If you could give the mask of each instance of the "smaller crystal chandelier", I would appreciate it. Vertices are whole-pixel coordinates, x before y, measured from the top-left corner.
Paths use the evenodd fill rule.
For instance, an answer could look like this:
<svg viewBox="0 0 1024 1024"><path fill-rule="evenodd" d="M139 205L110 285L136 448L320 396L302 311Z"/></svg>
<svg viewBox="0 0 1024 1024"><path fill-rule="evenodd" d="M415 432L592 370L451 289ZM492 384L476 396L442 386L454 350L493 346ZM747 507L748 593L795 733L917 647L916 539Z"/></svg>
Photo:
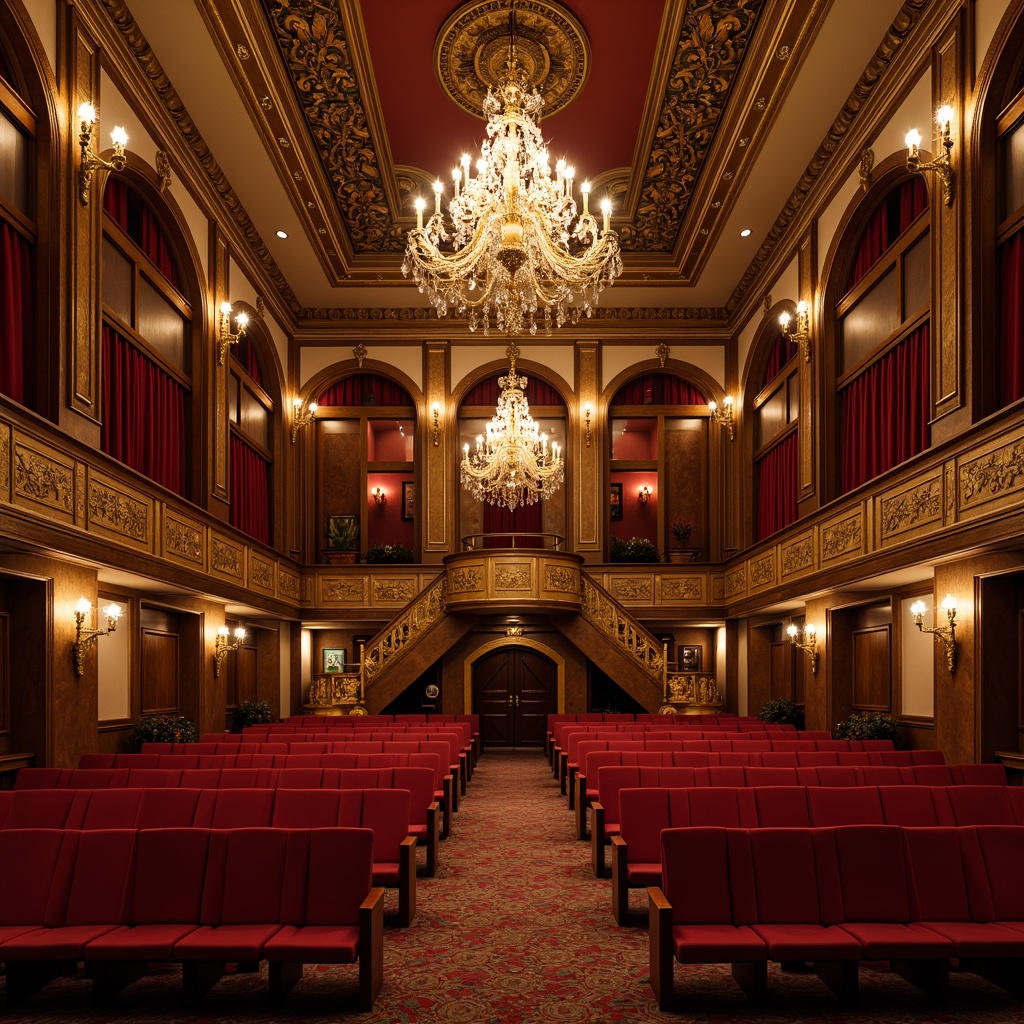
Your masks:
<svg viewBox="0 0 1024 1024"><path fill-rule="evenodd" d="M510 45L505 71L494 93L490 89L482 107L489 124L474 178L468 153L453 173L454 195L448 206L449 220L441 213L442 181L434 182L435 211L423 227L424 199L417 199L417 227L409 233L403 269L427 296L440 318L451 309L469 315L471 332L480 327L486 336L491 323L510 336L536 332L538 314L547 330L592 314L600 292L620 275L622 267L617 234L610 229L610 200L602 201L603 224L601 230L589 208L590 183L581 184L583 210L578 213L573 193L574 169L559 160L552 175L548 152L537 123L544 101L536 89L530 92L526 74L516 58L514 0L510 12Z"/></svg>
<svg viewBox="0 0 1024 1024"><path fill-rule="evenodd" d="M498 380L501 390L495 415L486 426L486 436L477 436L475 453L466 442L460 473L463 485L475 498L513 510L519 506L533 504L559 487L563 479L562 449L556 442L551 443L531 416L524 392L529 379L516 373L516 362L519 355L519 348L514 343L506 351L510 364L509 373Z"/></svg>

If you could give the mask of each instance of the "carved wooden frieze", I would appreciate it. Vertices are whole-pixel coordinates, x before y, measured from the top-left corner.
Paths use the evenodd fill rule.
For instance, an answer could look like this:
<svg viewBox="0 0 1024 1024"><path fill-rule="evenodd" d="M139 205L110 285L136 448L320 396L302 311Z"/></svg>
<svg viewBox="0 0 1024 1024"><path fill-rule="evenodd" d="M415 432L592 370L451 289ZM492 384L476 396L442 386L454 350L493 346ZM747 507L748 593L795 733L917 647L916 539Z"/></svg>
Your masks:
<svg viewBox="0 0 1024 1024"><path fill-rule="evenodd" d="M959 506L962 511L1017 493L1024 485L1024 441L1016 441L1005 444L974 459L964 459L959 466Z"/></svg>
<svg viewBox="0 0 1024 1024"><path fill-rule="evenodd" d="M925 481L918 481L911 487L881 496L879 500L881 539L883 543L890 538L919 528L930 523L941 523L942 513L942 477L937 475L933 478Z"/></svg>
<svg viewBox="0 0 1024 1024"><path fill-rule="evenodd" d="M212 540L211 553L211 570L215 573L229 577L239 582L243 580L244 574L244 549L241 545L215 535Z"/></svg>
<svg viewBox="0 0 1024 1024"><path fill-rule="evenodd" d="M703 578L697 577L663 576L661 582L661 592L663 600L670 601L701 601L703 597Z"/></svg>
<svg viewBox="0 0 1024 1024"><path fill-rule="evenodd" d="M653 580L649 577L613 577L610 581L609 590L616 599L622 601L653 601Z"/></svg>
<svg viewBox="0 0 1024 1024"><path fill-rule="evenodd" d="M773 585L776 579L775 562L774 552L770 552L766 555L750 562L750 584L752 589Z"/></svg>
<svg viewBox="0 0 1024 1024"><path fill-rule="evenodd" d="M728 574L725 578L724 594L725 598L731 598L742 592L746 589L746 572L745 567L741 567Z"/></svg>
<svg viewBox="0 0 1024 1024"><path fill-rule="evenodd" d="M13 452L14 474L14 502L41 506L63 514L70 520L74 512L74 462L59 458L55 452L33 447L21 440L15 439Z"/></svg>
<svg viewBox="0 0 1024 1024"><path fill-rule="evenodd" d="M11 429L8 423L0 423L0 500L10 500L9 490L11 477Z"/></svg>
<svg viewBox="0 0 1024 1024"><path fill-rule="evenodd" d="M725 598L725 577L721 575L716 575L712 577L712 599L716 601L723 601Z"/></svg>
<svg viewBox="0 0 1024 1024"><path fill-rule="evenodd" d="M276 574L276 563L262 558L250 552L249 577L249 585L273 594Z"/></svg>
<svg viewBox="0 0 1024 1024"><path fill-rule="evenodd" d="M165 511L163 519L163 552L166 557L177 559L203 567L205 558L203 530L196 524L184 521Z"/></svg>
<svg viewBox="0 0 1024 1024"><path fill-rule="evenodd" d="M532 586L532 573L530 564L499 564L494 567L494 584L496 590L530 590Z"/></svg>
<svg viewBox="0 0 1024 1024"><path fill-rule="evenodd" d="M288 600L298 601L300 597L300 583L301 577L293 572L290 572L278 567L278 591L281 597Z"/></svg>
<svg viewBox="0 0 1024 1024"><path fill-rule="evenodd" d="M854 514L824 525L821 531L821 558L823 563L853 552L860 552L863 547L863 525L861 512L859 508Z"/></svg>
<svg viewBox="0 0 1024 1024"><path fill-rule="evenodd" d="M332 577L322 578L322 587L323 603L343 603L350 604L355 603L365 605L367 598L367 578L362 576L341 577Z"/></svg>
<svg viewBox="0 0 1024 1024"><path fill-rule="evenodd" d="M789 543L783 543L781 551L782 557L781 575L783 579L812 568L814 564L814 549L813 534L806 534Z"/></svg>
<svg viewBox="0 0 1024 1024"><path fill-rule="evenodd" d="M87 526L90 531L100 530L139 545L148 546L151 538L153 507L150 500L132 495L114 486L107 480L90 475L87 488Z"/></svg>
<svg viewBox="0 0 1024 1024"><path fill-rule="evenodd" d="M545 579L544 583L545 589L567 593L577 593L579 589L579 573L568 567L547 565L545 569Z"/></svg>
<svg viewBox="0 0 1024 1024"><path fill-rule="evenodd" d="M451 570L448 574L448 587L451 592L470 592L481 591L485 588L482 571L476 567L462 567Z"/></svg>
<svg viewBox="0 0 1024 1024"><path fill-rule="evenodd" d="M406 604L415 597L417 590L414 579L409 578L373 578L372 582L373 604L386 603L393 603Z"/></svg>

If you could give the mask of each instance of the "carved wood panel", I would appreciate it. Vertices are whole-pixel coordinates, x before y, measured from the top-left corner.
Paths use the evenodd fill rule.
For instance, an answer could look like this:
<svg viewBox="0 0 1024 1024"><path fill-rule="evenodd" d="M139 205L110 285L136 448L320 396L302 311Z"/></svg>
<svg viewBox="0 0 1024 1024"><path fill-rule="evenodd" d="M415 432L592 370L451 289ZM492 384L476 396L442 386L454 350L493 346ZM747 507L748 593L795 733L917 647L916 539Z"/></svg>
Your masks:
<svg viewBox="0 0 1024 1024"><path fill-rule="evenodd" d="M178 711L178 678L179 638L177 634L151 629L142 629L141 709L143 714L174 713Z"/></svg>
<svg viewBox="0 0 1024 1024"><path fill-rule="evenodd" d="M853 708L858 711L867 710L888 711L891 707L891 626L887 624L856 630L852 633L853 645Z"/></svg>

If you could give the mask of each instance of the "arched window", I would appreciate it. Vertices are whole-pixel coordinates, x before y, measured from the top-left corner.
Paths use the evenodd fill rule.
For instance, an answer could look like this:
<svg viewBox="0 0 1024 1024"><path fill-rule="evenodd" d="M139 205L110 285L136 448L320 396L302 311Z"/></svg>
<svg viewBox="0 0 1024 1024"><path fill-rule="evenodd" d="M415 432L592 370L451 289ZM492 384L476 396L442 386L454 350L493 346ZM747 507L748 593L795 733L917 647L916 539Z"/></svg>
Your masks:
<svg viewBox="0 0 1024 1024"><path fill-rule="evenodd" d="M102 339L103 399L102 448L106 453L175 493L187 498L187 463L191 389L191 308L182 291L173 249L155 211L137 191L120 178L109 178L104 191L104 227L102 269L103 335Z"/></svg>
<svg viewBox="0 0 1024 1024"><path fill-rule="evenodd" d="M249 330L231 350L228 381L228 415L230 426L230 507L229 520L232 525L267 546L272 543L272 487L274 403L267 389L268 376L262 364L255 333L258 329L250 318Z"/></svg>
<svg viewBox="0 0 1024 1024"><path fill-rule="evenodd" d="M845 289L835 308L836 336L836 406L839 474L838 491L844 494L924 450L930 443L929 425L930 407L929 336L931 269L927 191L919 175L896 184L882 199L873 212L854 251Z"/></svg>
<svg viewBox="0 0 1024 1024"><path fill-rule="evenodd" d="M416 422L414 400L401 384L379 374L362 371L334 382L317 396L317 457L318 505L324 530L331 516L355 516L359 523L360 550L364 554L375 545L398 544L415 551L415 522L418 508L414 474Z"/></svg>
<svg viewBox="0 0 1024 1024"><path fill-rule="evenodd" d="M707 397L703 390L684 377L667 369L641 373L622 384L612 396L608 416L610 435L608 539L628 540L634 536L651 541L659 550L682 546L698 553L708 547L708 466ZM673 535L673 523L693 524L683 543Z"/></svg>
<svg viewBox="0 0 1024 1024"><path fill-rule="evenodd" d="M770 346L758 392L753 401L755 430L754 457L757 503L756 539L761 540L794 522L797 517L798 483L797 479L798 459L799 367L798 350L779 328L777 319L772 318L771 325Z"/></svg>
<svg viewBox="0 0 1024 1024"><path fill-rule="evenodd" d="M33 164L36 133L36 119L15 80L13 69L16 65L6 56L0 39L0 392L22 404L34 406L33 311L34 303L33 260L38 235L30 177Z"/></svg>
<svg viewBox="0 0 1024 1024"><path fill-rule="evenodd" d="M997 117L999 186L996 234L1000 283L998 336L1000 348L1000 403L1005 405L1024 397L1024 70L1019 69L1009 90L1009 97Z"/></svg>

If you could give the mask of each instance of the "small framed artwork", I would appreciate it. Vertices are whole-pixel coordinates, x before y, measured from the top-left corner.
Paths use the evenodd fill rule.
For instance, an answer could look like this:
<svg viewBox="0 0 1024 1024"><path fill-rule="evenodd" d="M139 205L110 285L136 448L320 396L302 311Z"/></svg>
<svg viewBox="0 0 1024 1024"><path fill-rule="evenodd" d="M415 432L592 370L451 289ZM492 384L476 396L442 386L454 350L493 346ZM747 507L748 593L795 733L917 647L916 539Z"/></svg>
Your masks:
<svg viewBox="0 0 1024 1024"><path fill-rule="evenodd" d="M413 481L402 481L402 520L413 520L415 508L415 493Z"/></svg>
<svg viewBox="0 0 1024 1024"><path fill-rule="evenodd" d="M698 645L682 645L680 652L679 666L681 671L686 672L698 672L702 671L702 646Z"/></svg>
<svg viewBox="0 0 1024 1024"><path fill-rule="evenodd" d="M622 519L622 503L623 487L622 483L612 483L610 486L609 501L610 517L613 521Z"/></svg>
<svg viewBox="0 0 1024 1024"><path fill-rule="evenodd" d="M322 661L323 673L340 673L345 671L346 666L347 654L346 649L342 648L324 648L322 654Z"/></svg>

